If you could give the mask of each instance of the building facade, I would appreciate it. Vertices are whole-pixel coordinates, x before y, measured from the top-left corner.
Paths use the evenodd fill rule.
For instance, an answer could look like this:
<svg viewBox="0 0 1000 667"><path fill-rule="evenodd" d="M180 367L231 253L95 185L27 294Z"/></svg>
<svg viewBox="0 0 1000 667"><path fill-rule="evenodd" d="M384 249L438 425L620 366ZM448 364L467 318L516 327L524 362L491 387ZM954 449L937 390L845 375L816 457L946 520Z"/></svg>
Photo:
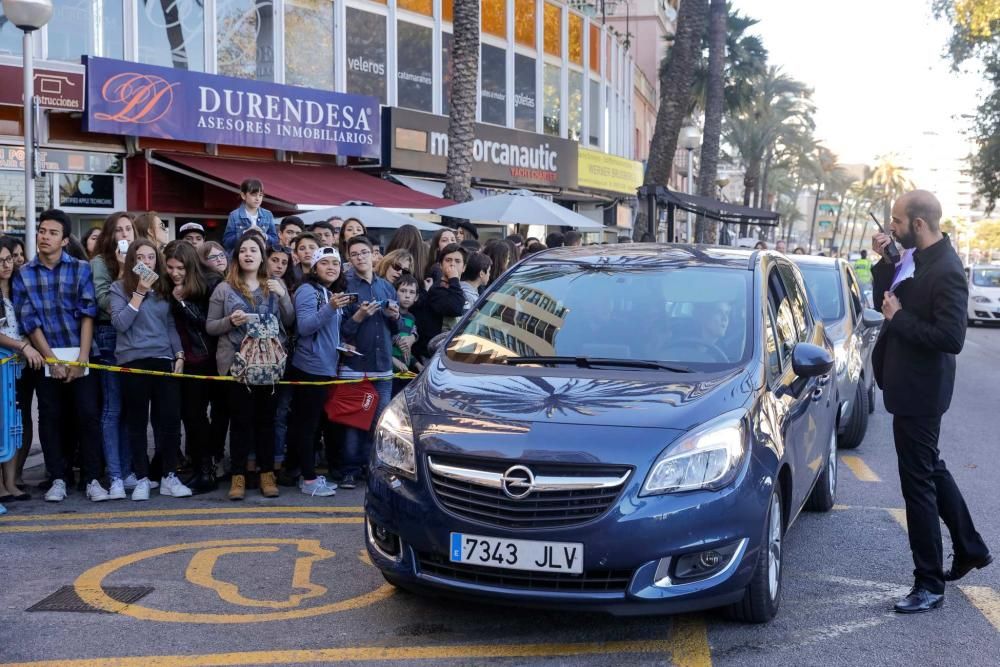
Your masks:
<svg viewBox="0 0 1000 667"><path fill-rule="evenodd" d="M189 81L194 73L286 86L366 97L384 110L415 113L437 128L450 109L453 0L173 0L168 3L137 0L55 0L53 18L36 39L36 67L52 79L64 77L63 96L79 97L81 107L53 97L42 111L36 141L40 150L52 154L42 162L37 208L59 206L71 212L82 230L112 211L156 208L173 227L183 220L219 216L236 204L229 161L250 160L280 164L349 166L382 176L396 170L380 156L347 158L332 151L309 152L293 144L210 143L184 135L137 136L124 129L94 131L90 110L82 107L83 56L172 69ZM612 158L631 159L635 151L633 60L621 39L609 27L562 2L550 0L481 0L481 50L477 120L505 144L504 133L538 136L538 143L572 144L574 151L563 150L556 187L529 166L507 177L488 179L490 187L534 187L577 208L598 210L626 192L578 186L577 148ZM18 97L0 103L0 127L1 169L15 171L23 159L23 113ZM0 223L11 233L23 228L23 187L0 175ZM0 26L0 66L19 76L22 33L5 21ZM302 200L277 198L268 203L285 214L308 206L333 205L342 201ZM197 197L187 197L184 178L197 180ZM207 158L194 169L190 156Z"/></svg>

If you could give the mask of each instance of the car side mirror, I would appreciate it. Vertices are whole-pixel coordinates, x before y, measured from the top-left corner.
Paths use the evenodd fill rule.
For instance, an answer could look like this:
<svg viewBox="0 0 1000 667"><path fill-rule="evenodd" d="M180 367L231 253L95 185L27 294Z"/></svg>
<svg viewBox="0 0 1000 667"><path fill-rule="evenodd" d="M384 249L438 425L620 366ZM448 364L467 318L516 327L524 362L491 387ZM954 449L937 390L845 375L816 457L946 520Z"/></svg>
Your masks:
<svg viewBox="0 0 1000 667"><path fill-rule="evenodd" d="M863 325L867 328L879 328L884 322L884 316L879 312L870 308L863 309L862 318Z"/></svg>
<svg viewBox="0 0 1000 667"><path fill-rule="evenodd" d="M450 331L444 332L433 337L428 343L427 347L430 354L435 354L445 341L450 333Z"/></svg>
<svg viewBox="0 0 1000 667"><path fill-rule="evenodd" d="M830 372L834 366L834 357L826 348L807 343L797 343L793 349L792 354L792 365L794 373L801 378L822 376Z"/></svg>

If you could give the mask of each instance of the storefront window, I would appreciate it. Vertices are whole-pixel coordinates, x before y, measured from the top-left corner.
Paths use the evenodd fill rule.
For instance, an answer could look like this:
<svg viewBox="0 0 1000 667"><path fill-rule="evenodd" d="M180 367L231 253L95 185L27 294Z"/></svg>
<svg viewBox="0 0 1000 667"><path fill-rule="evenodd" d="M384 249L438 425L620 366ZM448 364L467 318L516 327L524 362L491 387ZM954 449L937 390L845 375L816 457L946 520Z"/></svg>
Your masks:
<svg viewBox="0 0 1000 667"><path fill-rule="evenodd" d="M589 95L589 143L592 145L599 145L600 134L600 130L603 119L603 114L602 110L604 105L601 102L601 87L600 82L592 79L589 83L590 88Z"/></svg>
<svg viewBox="0 0 1000 667"><path fill-rule="evenodd" d="M327 90L334 90L334 5L332 0L285 0L285 80L287 84Z"/></svg>
<svg viewBox="0 0 1000 667"><path fill-rule="evenodd" d="M397 0L397 9L405 10L424 15L429 17L433 16L433 0Z"/></svg>
<svg viewBox="0 0 1000 667"><path fill-rule="evenodd" d="M486 44L481 44L481 122L499 125L506 125L506 50Z"/></svg>
<svg viewBox="0 0 1000 667"><path fill-rule="evenodd" d="M560 137L561 131L560 115L561 107L560 103L561 83L561 70L559 66L546 64L544 68L544 133Z"/></svg>
<svg viewBox="0 0 1000 667"><path fill-rule="evenodd" d="M216 13L218 52L218 74L265 81L274 81L274 10L272 0L216 0Z"/></svg>
<svg viewBox="0 0 1000 667"><path fill-rule="evenodd" d="M22 39L23 33L7 20L4 14L2 7L0 7L0 54L22 55Z"/></svg>
<svg viewBox="0 0 1000 667"><path fill-rule="evenodd" d="M515 0L515 40L517 43L530 48L535 48L536 44L536 4L535 0Z"/></svg>
<svg viewBox="0 0 1000 667"><path fill-rule="evenodd" d="M568 118L568 128L569 138L573 140L580 140L582 135L583 81L583 76L581 72L570 70L569 75L569 89L568 87L569 98L567 102Z"/></svg>
<svg viewBox="0 0 1000 667"><path fill-rule="evenodd" d="M561 7L547 2L544 5L544 49L545 53L560 58L562 57L561 44L562 26L561 28Z"/></svg>
<svg viewBox="0 0 1000 667"><path fill-rule="evenodd" d="M591 23L589 27L590 36L589 41L589 65L591 72L600 75L600 32L597 24Z"/></svg>
<svg viewBox="0 0 1000 667"><path fill-rule="evenodd" d="M446 116L450 114L450 100L453 75L453 62L452 58L453 38L452 33L441 32L442 44L442 84L441 88L442 102L442 114Z"/></svg>
<svg viewBox="0 0 1000 667"><path fill-rule="evenodd" d="M480 8L482 32L502 38L506 38L506 0L481 0Z"/></svg>
<svg viewBox="0 0 1000 667"><path fill-rule="evenodd" d="M346 21L347 93L375 96L382 104L386 104L386 19L383 15L371 13L348 7L346 7Z"/></svg>
<svg viewBox="0 0 1000 667"><path fill-rule="evenodd" d="M442 0L441 5L442 20L448 22L453 22L453 0Z"/></svg>
<svg viewBox="0 0 1000 667"><path fill-rule="evenodd" d="M82 54L122 59L124 46L124 32L123 5L121 0L55 0L52 18L48 24L48 59L79 63Z"/></svg>
<svg viewBox="0 0 1000 667"><path fill-rule="evenodd" d="M515 128L533 132L536 132L536 78L535 59L521 54L515 54Z"/></svg>
<svg viewBox="0 0 1000 667"><path fill-rule="evenodd" d="M195 71L204 71L204 10L202 0L174 0L168 3L156 2L143 2L138 9L138 36L139 62Z"/></svg>
<svg viewBox="0 0 1000 667"><path fill-rule="evenodd" d="M433 46L432 42L433 32L432 28L401 21L397 25L397 90L398 106L430 112L433 105L433 89L432 68Z"/></svg>
<svg viewBox="0 0 1000 667"><path fill-rule="evenodd" d="M581 16L576 14L571 13L569 16L569 61L575 64L583 65L583 20Z"/></svg>

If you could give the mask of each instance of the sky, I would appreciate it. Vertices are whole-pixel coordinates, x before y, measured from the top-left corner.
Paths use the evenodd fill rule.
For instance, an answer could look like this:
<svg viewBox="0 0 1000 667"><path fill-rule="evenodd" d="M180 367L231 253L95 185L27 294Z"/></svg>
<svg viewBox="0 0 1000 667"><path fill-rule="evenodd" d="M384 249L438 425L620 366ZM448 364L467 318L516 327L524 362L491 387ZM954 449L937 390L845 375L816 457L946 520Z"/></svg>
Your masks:
<svg viewBox="0 0 1000 667"><path fill-rule="evenodd" d="M834 2L815 0L732 0L735 7L760 22L755 28L769 51L769 63L782 67L788 74L814 88L818 139L837 154L841 163L874 163L876 156L895 153L908 168L927 167L909 162L933 160L943 149L964 153L962 132L970 122L960 116L975 113L979 81L975 73L955 74L943 56L950 30L947 23L933 18L929 0L840 0ZM926 132L936 132L938 137L928 137Z"/></svg>

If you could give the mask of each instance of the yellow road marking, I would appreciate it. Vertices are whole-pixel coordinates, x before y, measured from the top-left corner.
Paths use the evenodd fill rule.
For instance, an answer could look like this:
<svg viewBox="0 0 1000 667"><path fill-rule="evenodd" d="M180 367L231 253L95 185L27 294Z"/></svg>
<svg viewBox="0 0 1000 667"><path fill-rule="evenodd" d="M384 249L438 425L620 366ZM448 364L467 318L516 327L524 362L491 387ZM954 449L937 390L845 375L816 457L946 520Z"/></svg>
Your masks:
<svg viewBox="0 0 1000 667"><path fill-rule="evenodd" d="M281 548L273 545L241 546L232 546L203 549L194 554L185 573L185 578L190 582L215 591L221 599L231 604L252 607L278 609L288 609L297 607L305 600L323 596L329 591L326 587L311 581L312 567L314 563L334 557L336 552L323 549L317 540L300 540L298 544L298 552L307 552L308 556L296 558L291 585L292 589L305 591L301 593L294 593L284 600L261 600L244 597L239 591L239 587L231 582L221 581L214 576L214 569L219 557L235 553L277 553Z"/></svg>
<svg viewBox="0 0 1000 667"><path fill-rule="evenodd" d="M5 516L0 518L0 524L15 522L56 521L131 518L210 515L292 513L321 514L363 513L364 507L308 506L304 507L290 506L268 506L264 507L213 508L209 509L196 508L186 509L166 509L131 511L71 514L65 513L55 513L32 515Z"/></svg>
<svg viewBox="0 0 1000 667"><path fill-rule="evenodd" d="M886 510L895 521L901 526L904 531L908 532L908 526L906 516L905 509L893 508L886 508Z"/></svg>
<svg viewBox="0 0 1000 667"><path fill-rule="evenodd" d="M880 482L881 478L859 457L850 455L842 455L841 460L854 474L858 480L865 482Z"/></svg>
<svg viewBox="0 0 1000 667"><path fill-rule="evenodd" d="M363 524L363 517L263 517L255 518L205 519L119 522L87 524L29 525L19 526L0 526L0 533L29 533L79 531L141 528L206 527L246 525L309 525L332 524Z"/></svg>
<svg viewBox="0 0 1000 667"><path fill-rule="evenodd" d="M164 622L214 624L242 624L307 618L365 607L390 597L395 593L395 588L386 582L373 591L355 597L319 606L251 614L193 613L179 612L150 608L137 603L129 604L120 602L110 597L103 588L103 581L115 572L135 563L160 556L186 551L248 545L257 546L264 544L287 544L298 545L303 541L296 539L262 538L221 540L176 544L129 554L106 562L94 567L80 575L74 583L75 592L86 603L95 608L139 619ZM162 664L201 664L186 662Z"/></svg>
<svg viewBox="0 0 1000 667"><path fill-rule="evenodd" d="M701 616L684 615L673 618L673 628L671 634L671 646L670 650L672 661L676 667L711 667L712 663L705 622Z"/></svg>
<svg viewBox="0 0 1000 667"><path fill-rule="evenodd" d="M990 587L978 586L970 586L964 585L958 587L970 601L986 618L999 633L1000 631L1000 595Z"/></svg>
<svg viewBox="0 0 1000 667"><path fill-rule="evenodd" d="M397 647L364 647L236 652L201 655L172 655L44 661L6 664L0 667L174 667L178 666L209 667L256 664L276 665L280 664L365 661L388 661L511 658L540 658L627 654L665 654L671 652L673 642L666 640L648 640L643 641L621 641L565 643L504 644Z"/></svg>

